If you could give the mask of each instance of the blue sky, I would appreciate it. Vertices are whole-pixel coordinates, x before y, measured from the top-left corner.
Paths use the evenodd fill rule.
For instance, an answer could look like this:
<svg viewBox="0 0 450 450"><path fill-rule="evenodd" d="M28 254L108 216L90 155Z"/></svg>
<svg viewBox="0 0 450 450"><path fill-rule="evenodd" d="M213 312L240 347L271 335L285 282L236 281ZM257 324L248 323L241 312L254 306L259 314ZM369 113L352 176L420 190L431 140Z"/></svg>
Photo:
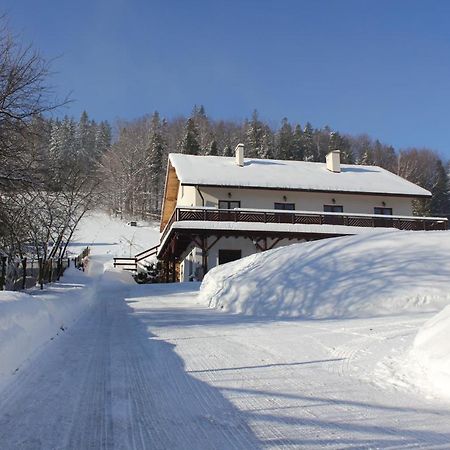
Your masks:
<svg viewBox="0 0 450 450"><path fill-rule="evenodd" d="M396 147L428 146L450 159L449 118L450 92L450 1L426 0L272 0L185 1L133 0L59 0L3 0L0 8L7 13L10 26L26 42L31 42L48 58L55 58L53 81L61 95L70 92L74 102L60 113L78 116L84 108L95 119L133 118L157 110L164 116L188 115L194 104L203 104L210 117L239 120L250 116L253 109L258 109L262 118L276 127L284 116L303 125L307 121L318 127L328 124L335 129L353 134L366 133Z"/></svg>

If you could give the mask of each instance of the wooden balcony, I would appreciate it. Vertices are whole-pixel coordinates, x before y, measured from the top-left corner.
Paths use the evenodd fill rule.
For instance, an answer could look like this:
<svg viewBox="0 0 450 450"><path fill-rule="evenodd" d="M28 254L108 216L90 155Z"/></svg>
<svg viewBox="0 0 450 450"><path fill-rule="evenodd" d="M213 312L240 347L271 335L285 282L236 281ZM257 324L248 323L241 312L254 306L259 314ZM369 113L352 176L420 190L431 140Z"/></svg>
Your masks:
<svg viewBox="0 0 450 450"><path fill-rule="evenodd" d="M433 217L373 215L346 213L333 213L306 211L263 210L251 209L235 209L231 210L201 207L191 208L176 208L161 235L161 243L175 222L191 221L198 222L224 222L277 224L308 225L329 225L349 227L395 228L400 230L419 231L446 230L449 222L446 218ZM346 234L344 227L341 234Z"/></svg>

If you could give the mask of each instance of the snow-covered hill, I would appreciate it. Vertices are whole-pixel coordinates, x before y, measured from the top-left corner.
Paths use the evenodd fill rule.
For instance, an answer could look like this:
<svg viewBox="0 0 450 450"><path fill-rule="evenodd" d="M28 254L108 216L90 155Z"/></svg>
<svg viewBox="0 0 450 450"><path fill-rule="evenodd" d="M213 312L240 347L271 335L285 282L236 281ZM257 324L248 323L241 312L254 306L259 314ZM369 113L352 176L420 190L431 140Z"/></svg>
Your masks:
<svg viewBox="0 0 450 450"><path fill-rule="evenodd" d="M450 302L450 232L384 232L367 235L353 236L293 245L258 254L215 268L209 272L202 283L200 300L208 305L225 311L250 315L280 317L337 318L371 317L405 312L438 311Z"/></svg>
<svg viewBox="0 0 450 450"><path fill-rule="evenodd" d="M87 246L94 250L95 255L104 255L108 257L130 257L159 243L159 228L157 222L150 222L138 221L136 227L129 226L126 221L110 216L104 212L100 211L95 211L86 215L81 221L76 231L70 248L72 253L76 253Z"/></svg>

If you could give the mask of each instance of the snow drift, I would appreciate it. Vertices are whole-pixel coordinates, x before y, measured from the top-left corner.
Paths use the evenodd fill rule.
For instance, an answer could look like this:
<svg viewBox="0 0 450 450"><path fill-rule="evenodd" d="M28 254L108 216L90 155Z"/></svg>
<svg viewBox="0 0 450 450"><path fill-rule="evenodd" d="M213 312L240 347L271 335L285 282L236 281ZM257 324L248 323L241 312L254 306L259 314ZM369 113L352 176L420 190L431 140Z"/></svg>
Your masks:
<svg viewBox="0 0 450 450"><path fill-rule="evenodd" d="M99 276L99 264L93 258L89 263L93 273L83 273L73 268L68 269L59 282L46 287L44 291L32 290L28 293L4 291L0 291L0 389L23 363L41 347L57 335L63 332L97 301L100 292L109 291L117 291L131 284L135 284L130 274L116 269L106 270Z"/></svg>
<svg viewBox="0 0 450 450"><path fill-rule="evenodd" d="M420 384L425 388L431 388L441 394L450 397L450 306L447 307L423 325L416 336L410 355L413 361L419 368L418 373L422 375L415 379L416 384Z"/></svg>
<svg viewBox="0 0 450 450"><path fill-rule="evenodd" d="M207 274L202 284L199 299L210 306L230 312L252 315L287 317L334 318L347 318L366 317L417 311L437 311L450 303L450 231L436 232L377 232L356 236L350 236L293 245L253 255L235 262L216 267Z"/></svg>

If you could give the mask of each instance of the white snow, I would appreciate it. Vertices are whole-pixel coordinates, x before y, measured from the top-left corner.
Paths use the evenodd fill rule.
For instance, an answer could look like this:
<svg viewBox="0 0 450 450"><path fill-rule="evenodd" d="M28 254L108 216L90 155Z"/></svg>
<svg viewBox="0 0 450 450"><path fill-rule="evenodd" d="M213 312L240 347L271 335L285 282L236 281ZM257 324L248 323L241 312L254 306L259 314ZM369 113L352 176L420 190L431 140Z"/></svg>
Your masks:
<svg viewBox="0 0 450 450"><path fill-rule="evenodd" d="M195 185L251 187L291 189L318 191L351 192L394 194L413 196L431 196L430 192L386 170L376 166L350 165L342 164L340 174L328 171L325 163L260 159L246 159L243 167L238 166L233 157L206 156L197 156L181 154L170 154L169 159L181 183L185 185Z"/></svg>
<svg viewBox="0 0 450 450"><path fill-rule="evenodd" d="M43 291L36 288L23 292L0 291L0 389L29 357L57 335L62 333L78 319L83 312L93 305L98 294L106 285L111 286L134 282L128 272L112 269L112 256L119 256L131 251L136 253L153 245L159 238L159 233L155 224L143 224L139 227L130 227L118 219L111 219L106 213L96 212L84 218L69 250L75 256L87 246L91 247L91 254L85 273L81 273L73 267L69 268L59 282L47 285Z"/></svg>
<svg viewBox="0 0 450 450"><path fill-rule="evenodd" d="M304 244L307 266L296 257L288 263L278 254L279 268L297 266L305 278L310 267L307 289L314 289L314 281L322 289L330 282L342 293L337 299L345 304L345 286L353 303L358 293L364 304L374 288L379 288L371 312L381 306L382 317L320 319L278 318L275 311L265 316L229 314L205 306L198 298L199 283L136 285L124 272L99 270L108 254L104 245L97 245L86 234L83 244L90 241L93 249L88 274L74 273L80 285L69 287L69 273L42 296L55 294L54 300L69 298L75 291L80 299L95 291L92 306L55 339L49 341L20 365L0 394L0 449L86 449L90 448L153 449L233 449L288 448L319 449L420 448L447 449L450 441L450 401L425 396L407 384L391 383L396 374L380 371L380 364L390 360L392 370L409 352L417 332L443 301L442 294L448 283L448 232L429 233L428 245L420 242L420 232L410 233L385 233ZM379 300L394 293L401 300L409 287L413 293L426 292L423 305L413 298L414 312ZM258 264L251 266L249 258L229 265L246 272L250 285L264 272ZM108 234L106 219L95 242L99 244L116 241ZM267 252L268 276L273 278L274 252ZM315 294L331 306L332 300L316 289ZM260 287L283 279L261 279ZM395 279L403 289L392 290L390 284ZM268 291L254 291L256 301ZM20 293L11 303L25 301ZM104 253L96 258L95 248ZM363 290L362 283L372 280ZM290 286L297 282L294 274ZM358 256L359 249L368 253Z"/></svg>
<svg viewBox="0 0 450 450"><path fill-rule="evenodd" d="M420 329L414 341L410 356L413 363L417 365L419 370L416 373L415 383L425 390L430 388L440 394L450 398L450 306L447 306L439 313L424 324Z"/></svg>
<svg viewBox="0 0 450 450"><path fill-rule="evenodd" d="M105 260L115 257L130 257L159 243L159 224L141 221L137 221L138 226L134 227L129 226L125 221L118 218L112 217L105 213L100 211L94 211L83 218L74 236L70 249L75 254L81 252L84 247L89 246L97 256L103 255Z"/></svg>
<svg viewBox="0 0 450 450"><path fill-rule="evenodd" d="M200 297L204 303L224 311L251 315L277 317L341 318L368 317L409 312L438 311L450 303L450 232L379 232L292 245L247 257L241 260L214 268L207 274L203 282Z"/></svg>

